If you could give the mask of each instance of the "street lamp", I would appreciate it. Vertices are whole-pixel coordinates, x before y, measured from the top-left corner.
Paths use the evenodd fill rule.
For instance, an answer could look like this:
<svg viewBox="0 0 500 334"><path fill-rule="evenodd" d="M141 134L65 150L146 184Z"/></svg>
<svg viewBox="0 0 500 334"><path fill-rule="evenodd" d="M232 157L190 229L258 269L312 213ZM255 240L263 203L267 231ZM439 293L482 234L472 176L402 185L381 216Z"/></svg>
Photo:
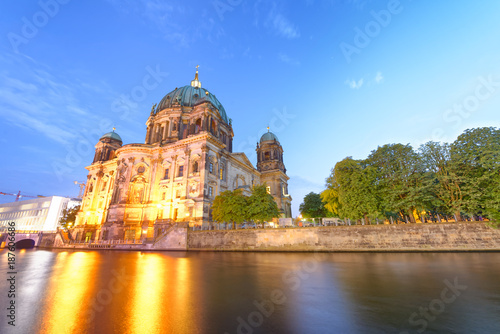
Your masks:
<svg viewBox="0 0 500 334"><path fill-rule="evenodd" d="M85 187L85 183L81 183L75 180L74 183L75 185L79 185L80 189L79 193L78 198L82 198L83 196L83 190Z"/></svg>

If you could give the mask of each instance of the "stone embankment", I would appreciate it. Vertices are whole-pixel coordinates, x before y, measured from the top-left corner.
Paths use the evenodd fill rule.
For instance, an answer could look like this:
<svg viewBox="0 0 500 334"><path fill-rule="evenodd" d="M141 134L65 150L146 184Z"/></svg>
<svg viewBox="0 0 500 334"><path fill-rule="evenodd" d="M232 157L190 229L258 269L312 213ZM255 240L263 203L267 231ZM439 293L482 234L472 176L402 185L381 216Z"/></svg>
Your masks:
<svg viewBox="0 0 500 334"><path fill-rule="evenodd" d="M244 251L330 251L334 252L375 251L500 251L500 230L492 228L483 222L464 222L460 223L384 225L348 226L276 229L200 231L189 231L188 238L188 250Z"/></svg>
<svg viewBox="0 0 500 334"><path fill-rule="evenodd" d="M45 235L39 247L44 248L82 249L93 250L137 250L141 251L150 250L187 250L187 226L184 224L179 224L173 226L153 240L135 241L111 240L105 240L97 242L75 242L71 240L63 232L52 233Z"/></svg>
<svg viewBox="0 0 500 334"><path fill-rule="evenodd" d="M61 232L44 235L39 247L48 248L122 250L141 250L226 251L312 251L345 252L374 251L389 252L436 251L500 251L500 230L492 227L484 222L463 222L457 223L385 225L345 226L295 228L232 230L191 231L184 225L174 225L152 241L146 241L138 243L111 241L104 241L96 243L76 243L71 241Z"/></svg>

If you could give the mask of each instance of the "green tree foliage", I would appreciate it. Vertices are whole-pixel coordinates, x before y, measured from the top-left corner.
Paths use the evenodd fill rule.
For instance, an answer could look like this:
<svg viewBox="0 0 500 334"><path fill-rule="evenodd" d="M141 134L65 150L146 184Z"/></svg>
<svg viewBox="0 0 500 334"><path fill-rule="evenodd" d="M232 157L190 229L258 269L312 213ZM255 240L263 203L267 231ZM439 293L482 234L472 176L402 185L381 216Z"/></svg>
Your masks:
<svg viewBox="0 0 500 334"><path fill-rule="evenodd" d="M337 163L326 181L326 188L321 195L327 209L332 213L341 217L357 218L362 217L377 217L382 213L386 216L397 216L401 219L408 217L413 223L415 214L422 211L454 214L458 217L464 213L470 215L486 214L491 218L500 219L500 130L492 127L465 130L452 144L431 142L423 144L417 153L410 145L394 144L383 145L372 152L366 160L355 160L347 158Z"/></svg>
<svg viewBox="0 0 500 334"><path fill-rule="evenodd" d="M468 212L474 212L483 211L495 216L499 215L500 205L499 189L500 183L500 130L492 127L484 127L482 128L470 129L466 130L455 140L450 149L450 155L451 161L461 182L461 187L463 195L463 205Z"/></svg>
<svg viewBox="0 0 500 334"><path fill-rule="evenodd" d="M375 170L375 187L381 199L380 205L382 210L386 212L395 212L400 214L401 218L408 216L413 223L414 221L413 214L414 210L421 206L424 201L424 195L422 191L423 182L422 177L422 165L419 156L410 145L394 144L387 144L372 151L367 160L367 165L372 166Z"/></svg>
<svg viewBox="0 0 500 334"><path fill-rule="evenodd" d="M374 185L376 179L375 170L372 166L367 165L365 161L357 160L348 157L336 164L330 176L327 180L327 188L320 196L325 203L325 207L333 213L342 218L347 217L357 219L363 218L366 220L379 216L378 207L379 203Z"/></svg>
<svg viewBox="0 0 500 334"><path fill-rule="evenodd" d="M231 191L225 191L215 197L212 206L212 214L215 221L220 222L240 223L251 220L262 223L280 215L277 204L272 196L266 192L266 184L258 186L254 186L250 197L243 195L242 190L238 189Z"/></svg>
<svg viewBox="0 0 500 334"><path fill-rule="evenodd" d="M248 215L251 220L258 222L263 223L272 219L272 218L279 217L280 213L277 204L274 199L272 195L268 194L267 190L267 186L265 185L258 185L253 187L251 196L248 199Z"/></svg>
<svg viewBox="0 0 500 334"><path fill-rule="evenodd" d="M65 229L67 229L73 226L74 226L75 220L76 220L76 216L81 206L79 205L68 209L63 209L62 214L62 216L59 221L60 225Z"/></svg>
<svg viewBox="0 0 500 334"><path fill-rule="evenodd" d="M300 212L304 218L309 218L324 217L327 215L327 211L324 206L320 194L315 193L311 192L304 197L303 203L300 204L299 209Z"/></svg>
<svg viewBox="0 0 500 334"><path fill-rule="evenodd" d="M337 217L341 217L341 212L342 208L339 199L340 191L338 183L336 181L333 170L332 168L332 174L328 178L326 182L327 187L320 195L325 208L331 215Z"/></svg>
<svg viewBox="0 0 500 334"><path fill-rule="evenodd" d="M449 213L453 213L459 215L464 205L463 198L463 194L460 179L457 173L457 169L450 159L450 145L446 143L439 143L431 141L422 145L419 149L425 172L424 182L427 190L432 196L428 199L426 207L431 210Z"/></svg>
<svg viewBox="0 0 500 334"><path fill-rule="evenodd" d="M248 197L244 196L241 189L237 189L233 191L223 191L220 195L216 196L213 202L212 207L212 215L215 221L219 222L223 222L240 223L248 219L248 214L247 210L248 202Z"/></svg>

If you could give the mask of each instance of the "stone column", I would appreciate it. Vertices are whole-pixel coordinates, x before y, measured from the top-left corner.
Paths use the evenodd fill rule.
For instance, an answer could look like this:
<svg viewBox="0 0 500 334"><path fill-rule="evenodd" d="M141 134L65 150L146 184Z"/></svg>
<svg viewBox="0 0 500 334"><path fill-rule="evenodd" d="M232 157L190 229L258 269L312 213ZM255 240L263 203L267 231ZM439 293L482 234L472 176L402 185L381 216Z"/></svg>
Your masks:
<svg viewBox="0 0 500 334"><path fill-rule="evenodd" d="M162 137L164 141L168 136L168 130L169 122L167 121L165 121L164 126L164 132Z"/></svg>
<svg viewBox="0 0 500 334"><path fill-rule="evenodd" d="M170 173L169 178L170 201L170 209L169 218L173 219L174 207L173 208L174 194L174 179L176 174L177 164L177 159L178 155L174 155L173 157L172 155L172 161L169 172Z"/></svg>
<svg viewBox="0 0 500 334"><path fill-rule="evenodd" d="M190 154L191 152L187 147L185 151L185 156L186 158L184 170L185 172L183 176L183 181L185 184L185 198L187 199L189 192L188 176L190 171Z"/></svg>
<svg viewBox="0 0 500 334"><path fill-rule="evenodd" d="M149 123L147 126L147 130L145 142L147 144L151 143L150 142L151 126Z"/></svg>

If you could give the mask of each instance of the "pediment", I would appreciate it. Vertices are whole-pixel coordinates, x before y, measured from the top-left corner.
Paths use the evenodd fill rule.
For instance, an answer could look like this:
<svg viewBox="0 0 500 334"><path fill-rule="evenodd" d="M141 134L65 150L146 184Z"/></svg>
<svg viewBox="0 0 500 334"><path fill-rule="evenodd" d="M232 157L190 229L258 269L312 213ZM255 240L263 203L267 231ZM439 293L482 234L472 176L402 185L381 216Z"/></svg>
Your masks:
<svg viewBox="0 0 500 334"><path fill-rule="evenodd" d="M248 158L245 153L241 152L237 152L235 153L231 153L231 156L235 159L248 166L254 169L256 169L255 168Z"/></svg>

